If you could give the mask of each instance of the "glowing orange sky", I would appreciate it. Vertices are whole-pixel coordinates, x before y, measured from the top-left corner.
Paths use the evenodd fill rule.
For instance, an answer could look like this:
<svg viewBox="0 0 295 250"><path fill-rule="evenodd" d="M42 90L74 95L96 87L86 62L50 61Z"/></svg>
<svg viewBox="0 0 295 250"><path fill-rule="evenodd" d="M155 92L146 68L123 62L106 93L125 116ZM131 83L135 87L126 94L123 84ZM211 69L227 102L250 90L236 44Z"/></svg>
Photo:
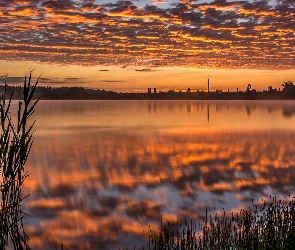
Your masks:
<svg viewBox="0 0 295 250"><path fill-rule="evenodd" d="M23 76L29 69L37 68L37 73L42 72L44 84L93 87L124 91L129 90L144 90L148 87L156 87L160 89L205 89L208 75L212 80L212 88L218 89L237 88L244 89L249 82L257 89L266 89L270 84L277 88L285 81L294 81L295 57L295 2L288 0L275 0L245 1L237 0L159 1L78 1L72 0L60 1L52 0L48 1L34 0L18 1L0 1L0 51L1 55L0 74L16 77Z"/></svg>

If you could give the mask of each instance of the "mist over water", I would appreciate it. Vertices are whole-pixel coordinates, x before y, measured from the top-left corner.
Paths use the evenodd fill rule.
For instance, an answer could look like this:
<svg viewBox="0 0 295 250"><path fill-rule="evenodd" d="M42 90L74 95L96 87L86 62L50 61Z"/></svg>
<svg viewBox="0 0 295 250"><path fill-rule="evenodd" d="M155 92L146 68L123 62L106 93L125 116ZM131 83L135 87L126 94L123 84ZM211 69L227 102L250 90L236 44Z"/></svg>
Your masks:
<svg viewBox="0 0 295 250"><path fill-rule="evenodd" d="M25 211L32 216L25 219L25 228L31 239L32 249L53 249L63 243L67 249L118 249L126 244L142 246L145 242L144 237L149 231L149 225L155 232L159 230L161 214L164 221L182 221L186 217L196 221L204 215L206 207L212 212L214 207L218 210L236 211L251 204L252 197L256 202L270 195L284 196L295 190L295 102L290 101L100 101L43 101L38 106L34 117L37 121L34 144L27 165L27 170L31 174L25 184L25 190L30 195L24 202Z"/></svg>

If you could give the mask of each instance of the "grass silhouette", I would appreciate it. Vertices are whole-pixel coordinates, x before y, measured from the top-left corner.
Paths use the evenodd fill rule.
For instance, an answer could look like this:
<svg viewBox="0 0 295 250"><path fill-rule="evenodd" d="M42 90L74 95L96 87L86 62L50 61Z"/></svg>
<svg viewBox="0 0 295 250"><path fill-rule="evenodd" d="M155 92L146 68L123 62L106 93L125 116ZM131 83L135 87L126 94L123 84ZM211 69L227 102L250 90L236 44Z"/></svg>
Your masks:
<svg viewBox="0 0 295 250"><path fill-rule="evenodd" d="M295 197L290 196L279 201L276 197L270 197L269 201L263 200L260 205L253 204L246 209L242 209L237 213L226 214L224 210L222 214L217 213L213 216L207 214L207 209L202 221L197 227L191 220L189 224L185 219L184 225L180 223L172 224L168 223L165 225L161 225L161 232L150 232L148 243L140 249L157 250L189 250L205 250L209 249L216 250L247 250L265 250L269 249L288 250L295 249ZM122 248L127 250L128 248Z"/></svg>
<svg viewBox="0 0 295 250"><path fill-rule="evenodd" d="M7 83L3 80L4 84L1 89L0 108L1 129L0 134L0 190L0 249L5 249L8 245L12 244L15 249L30 249L27 242L28 236L26 235L22 221L25 214L22 210L21 203L25 198L23 190L23 185L24 181L28 175L24 167L32 145L33 139L33 131L34 122L29 124L28 119L33 113L38 100L33 100L34 91L39 80L33 85L31 85L32 77L32 70L27 78L25 76L22 95L19 101L16 122L14 122L11 113L11 106L13 93L7 98Z"/></svg>

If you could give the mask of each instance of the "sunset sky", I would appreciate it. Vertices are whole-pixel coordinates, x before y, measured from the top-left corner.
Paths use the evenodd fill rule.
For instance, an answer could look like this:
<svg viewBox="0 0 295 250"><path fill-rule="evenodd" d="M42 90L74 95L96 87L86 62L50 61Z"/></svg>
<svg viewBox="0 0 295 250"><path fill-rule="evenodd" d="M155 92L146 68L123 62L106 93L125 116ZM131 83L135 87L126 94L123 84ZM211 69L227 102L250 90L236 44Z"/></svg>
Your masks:
<svg viewBox="0 0 295 250"><path fill-rule="evenodd" d="M211 89L245 89L248 83L258 90L265 89L270 85L279 88L284 81L295 81L295 0L196 0L139 0L129 1L91 0L65 0L61 1L49 0L1 0L0 5L0 75L8 74L7 83L21 83L23 76L34 67L36 76L42 74L41 85L60 86L79 86L122 91L145 91L149 87L155 87L160 90L177 89L206 89L208 75L211 82Z"/></svg>

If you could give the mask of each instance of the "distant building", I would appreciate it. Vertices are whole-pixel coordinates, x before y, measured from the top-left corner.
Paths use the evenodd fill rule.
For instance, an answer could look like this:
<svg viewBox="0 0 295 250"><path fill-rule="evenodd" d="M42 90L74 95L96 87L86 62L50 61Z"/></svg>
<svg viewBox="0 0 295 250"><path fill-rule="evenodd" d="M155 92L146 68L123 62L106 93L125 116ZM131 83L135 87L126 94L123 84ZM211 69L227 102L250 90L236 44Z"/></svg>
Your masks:
<svg viewBox="0 0 295 250"><path fill-rule="evenodd" d="M151 91L151 88L148 88L148 92L150 95Z"/></svg>
<svg viewBox="0 0 295 250"><path fill-rule="evenodd" d="M154 89L154 93L157 93L157 89L155 87Z"/></svg>

